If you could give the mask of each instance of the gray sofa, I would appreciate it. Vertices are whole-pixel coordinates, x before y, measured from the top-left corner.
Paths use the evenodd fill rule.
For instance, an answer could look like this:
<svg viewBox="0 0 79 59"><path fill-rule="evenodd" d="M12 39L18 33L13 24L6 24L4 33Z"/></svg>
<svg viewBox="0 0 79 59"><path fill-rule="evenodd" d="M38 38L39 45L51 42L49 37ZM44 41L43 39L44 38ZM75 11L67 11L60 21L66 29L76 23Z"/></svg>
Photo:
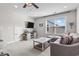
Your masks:
<svg viewBox="0 0 79 59"><path fill-rule="evenodd" d="M57 43L51 42L50 45L50 55L53 56L78 56L79 54L79 43L77 43L70 45L66 45Z"/></svg>

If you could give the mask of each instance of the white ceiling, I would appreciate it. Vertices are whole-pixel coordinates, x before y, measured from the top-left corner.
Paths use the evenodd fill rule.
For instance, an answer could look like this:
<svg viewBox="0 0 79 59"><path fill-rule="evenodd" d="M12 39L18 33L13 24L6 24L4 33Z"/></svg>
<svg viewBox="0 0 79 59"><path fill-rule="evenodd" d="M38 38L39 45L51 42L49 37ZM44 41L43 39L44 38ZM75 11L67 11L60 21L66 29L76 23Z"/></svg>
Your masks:
<svg viewBox="0 0 79 59"><path fill-rule="evenodd" d="M32 7L23 8L21 7L25 4L23 3L5 3L7 4L3 3L5 4L1 3L0 4L0 9L7 9L5 10L9 9L7 10L12 10L22 13L26 14L27 16L34 17L40 17L48 15L55 14L55 12L58 13L66 11L72 10L77 8L79 4L77 3L37 3L35 4L39 6L39 9L34 8L36 7L30 6ZM19 7L16 8L14 7L15 5Z"/></svg>

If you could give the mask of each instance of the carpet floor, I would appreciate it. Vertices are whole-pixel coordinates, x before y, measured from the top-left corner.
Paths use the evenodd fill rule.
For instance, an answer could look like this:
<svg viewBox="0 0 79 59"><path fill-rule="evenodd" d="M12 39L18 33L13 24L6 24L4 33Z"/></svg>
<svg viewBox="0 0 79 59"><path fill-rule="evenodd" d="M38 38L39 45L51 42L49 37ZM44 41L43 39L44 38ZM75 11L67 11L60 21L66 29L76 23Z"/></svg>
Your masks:
<svg viewBox="0 0 79 59"><path fill-rule="evenodd" d="M49 47L44 51L42 52L34 48L33 47L33 41L32 40L29 40L25 41L19 41L6 45L2 50L5 54L6 52L10 54L10 56L50 56L50 47Z"/></svg>

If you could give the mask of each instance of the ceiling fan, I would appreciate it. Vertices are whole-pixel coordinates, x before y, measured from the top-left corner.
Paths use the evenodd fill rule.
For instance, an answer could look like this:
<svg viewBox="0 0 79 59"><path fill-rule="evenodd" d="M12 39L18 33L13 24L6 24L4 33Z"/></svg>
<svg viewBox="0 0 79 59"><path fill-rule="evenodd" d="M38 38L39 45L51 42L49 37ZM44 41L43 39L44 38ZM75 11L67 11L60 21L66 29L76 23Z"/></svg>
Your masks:
<svg viewBox="0 0 79 59"><path fill-rule="evenodd" d="M26 3L23 5L23 9L24 8L28 7L33 6L37 9L40 8L34 3Z"/></svg>

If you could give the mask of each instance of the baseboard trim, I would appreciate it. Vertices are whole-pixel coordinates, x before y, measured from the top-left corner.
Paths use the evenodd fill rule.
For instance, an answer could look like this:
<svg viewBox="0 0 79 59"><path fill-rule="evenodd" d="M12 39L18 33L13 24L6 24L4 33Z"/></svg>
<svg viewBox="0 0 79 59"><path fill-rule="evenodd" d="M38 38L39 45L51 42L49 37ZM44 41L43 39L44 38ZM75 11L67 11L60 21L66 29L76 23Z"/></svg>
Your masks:
<svg viewBox="0 0 79 59"><path fill-rule="evenodd" d="M20 40L14 40L16 41L11 41L6 44L11 44Z"/></svg>

